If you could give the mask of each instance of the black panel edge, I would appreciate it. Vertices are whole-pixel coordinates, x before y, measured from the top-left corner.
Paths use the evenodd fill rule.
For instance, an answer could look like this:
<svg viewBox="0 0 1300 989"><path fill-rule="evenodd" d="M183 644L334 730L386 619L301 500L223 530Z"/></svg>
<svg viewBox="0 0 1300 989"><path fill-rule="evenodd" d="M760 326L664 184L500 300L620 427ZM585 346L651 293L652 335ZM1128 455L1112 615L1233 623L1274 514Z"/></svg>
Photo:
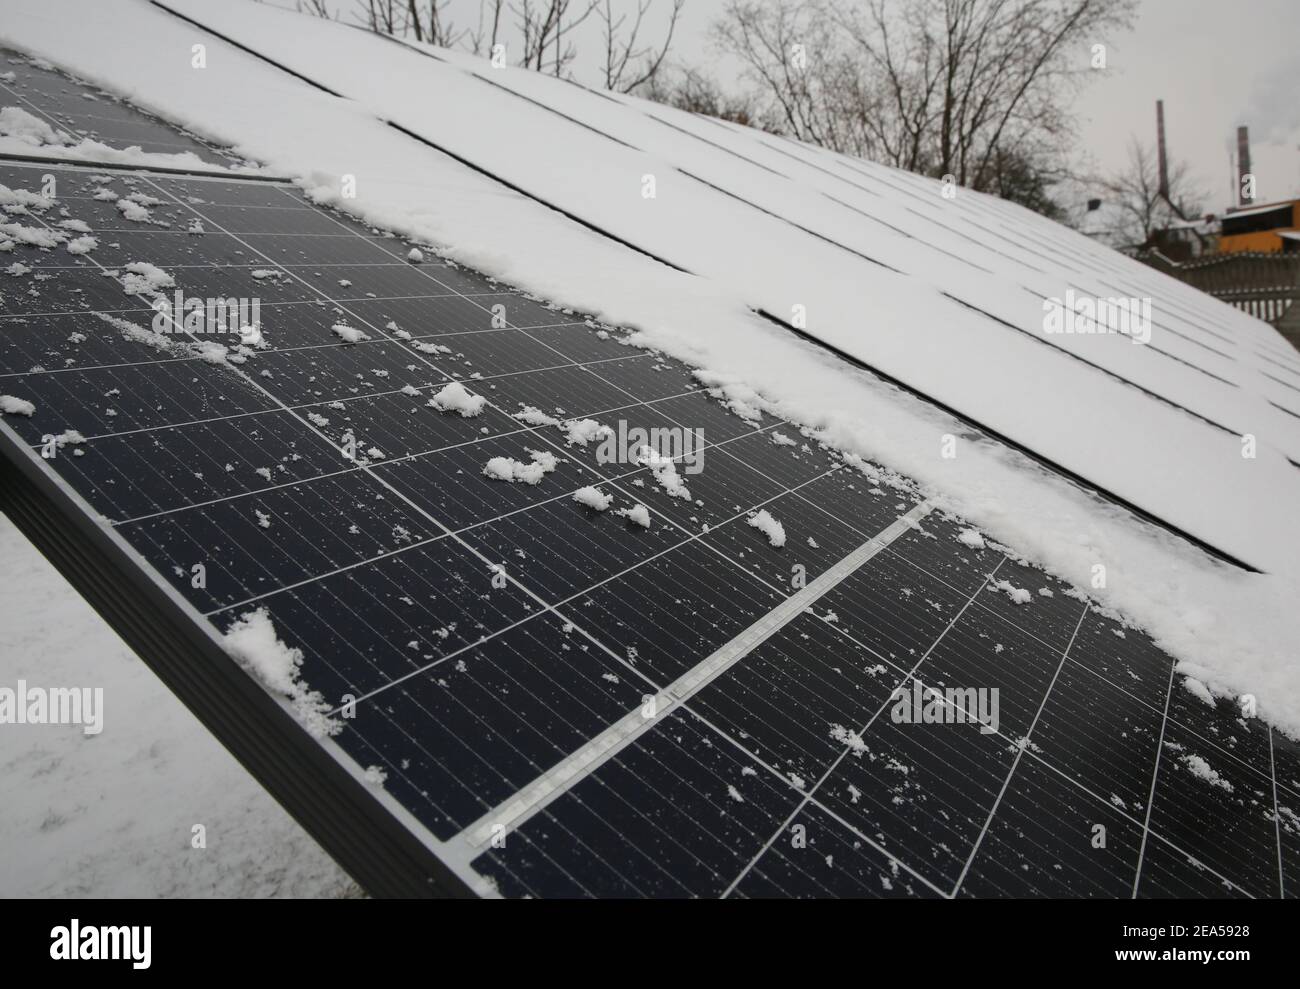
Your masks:
<svg viewBox="0 0 1300 989"><path fill-rule="evenodd" d="M316 89L338 98L344 98L341 94L317 81L286 66L220 32L213 29L193 18L176 10L157 0L149 0L153 6L177 18L214 36L253 57L265 62L311 86Z"/></svg>
<svg viewBox="0 0 1300 989"><path fill-rule="evenodd" d="M470 887L396 819L362 783L353 777L183 611L25 450L18 450L7 436L0 438L0 509L211 733L345 871L372 896L390 898L473 897Z"/></svg>
<svg viewBox="0 0 1300 989"><path fill-rule="evenodd" d="M584 228L594 233L680 273L694 275L691 271L628 240L523 188L420 134L392 120L384 119L383 123L405 136L434 150L511 191L561 215Z"/></svg>
<svg viewBox="0 0 1300 989"><path fill-rule="evenodd" d="M439 144L427 137L392 120L377 116L375 119L407 137L436 151L479 174L526 198L560 214L588 230L681 273L693 274L686 269L538 196ZM319 82L268 57L193 18L180 13L158 0L150 0L152 5L267 63L323 92L341 99L348 99ZM403 45L408 50L442 61L434 56Z"/></svg>
<svg viewBox="0 0 1300 989"><path fill-rule="evenodd" d="M1124 385L1135 389L1148 397L1180 411L1216 429L1235 437L1242 436L1240 432L1219 423L1094 362L1048 342L1028 331L979 307L945 291L939 291L943 297L998 324L1029 338L1035 342L1048 347L1101 373Z"/></svg>
<svg viewBox="0 0 1300 989"><path fill-rule="evenodd" d="M30 164L39 164L96 171L125 171L134 173L174 175L241 181L262 182L287 185L293 183L286 177L224 171L149 165L123 162L103 162L91 160L58 158L51 156L31 155L3 152L0 156L0 162L8 161Z"/></svg>
<svg viewBox="0 0 1300 989"><path fill-rule="evenodd" d="M906 383L773 314L764 310L755 310L757 315L816 347L832 354L844 361L928 405L941 411L1003 446L1014 450L1085 492L1122 508L1146 522L1184 540L1215 559L1250 573L1264 573L1256 567L1206 542L1117 494L1099 486L1062 465ZM1299 469L1300 464L1290 461Z"/></svg>

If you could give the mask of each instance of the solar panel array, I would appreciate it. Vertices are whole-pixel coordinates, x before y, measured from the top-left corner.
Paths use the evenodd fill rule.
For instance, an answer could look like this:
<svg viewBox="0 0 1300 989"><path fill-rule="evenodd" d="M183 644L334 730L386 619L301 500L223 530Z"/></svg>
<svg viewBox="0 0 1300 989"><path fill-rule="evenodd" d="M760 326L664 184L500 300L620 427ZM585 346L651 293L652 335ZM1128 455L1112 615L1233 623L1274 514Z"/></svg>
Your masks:
<svg viewBox="0 0 1300 989"><path fill-rule="evenodd" d="M677 362L621 344L618 334L433 257L407 261L408 244L309 203L289 184L12 162L0 165L3 186L38 192L44 175L56 177L56 202L7 217L45 231L79 219L100 242L88 255L16 244L0 290L0 392L34 402L34 415L3 417L3 451L71 491L176 595L181 616L222 633L259 608L303 658L301 681L325 698L340 732L329 741L444 871L447 885L514 896L1283 896L1300 889L1300 747L1222 700L1209 704L1183 687L1168 656L1005 548L977 545L882 467L857 468L768 415L726 407ZM202 337L150 337L150 298L122 285L132 262L159 266L187 296L258 297L266 346L214 362L188 348ZM567 438L564 424L586 419L629 427L703 430L703 470L681 475L690 497L672 496L649 463L608 461ZM893 708L913 686L997 688L1000 724L900 724ZM23 62L16 93L60 125L139 143L145 127L129 115L79 120L72 85ZM491 457L529 461L534 449L559 461L535 486L485 477ZM453 381L486 400L478 416L437 411L426 403ZM615 509L644 505L650 526L573 500L588 485L612 497ZM750 521L762 509L785 526L781 547ZM561 423L535 425L529 407Z"/></svg>
<svg viewBox="0 0 1300 989"><path fill-rule="evenodd" d="M382 107L380 140L398 133L426 146L421 152L449 183L465 179L490 200L497 194L476 182L480 175L656 260L726 285L735 298L772 319L787 320L792 300L812 300L806 336L915 393L938 400L971 427L1236 566L1255 571L1279 571L1278 539L1261 540L1260 532L1294 528L1284 505L1300 450L1286 389L1261 376L1252 349L1270 349L1266 330L1202 296L1019 207L976 194L942 197L935 181L629 97L597 92L537 73L485 68L481 59L315 21L288 21L285 11L198 0L155 0L150 14L158 30L199 30L228 62L252 55L267 84L297 82L338 97L340 127L354 105ZM1142 348L1102 335L1052 334L1044 325L1042 302L1071 292L1083 297L1153 298L1152 340ZM482 119L506 120L518 134L547 133L550 147L536 150L555 166L536 168L533 154L515 154ZM654 174L664 186L653 210L631 205L627 177ZM1260 441L1262 469L1231 472L1246 433ZM1175 471L1158 469L1149 455L1152 441L1177 452ZM1195 482L1219 510L1205 514L1182 495ZM435 102L406 98L431 86L444 96ZM456 172L428 149L443 153L470 171ZM981 376L958 373L979 361Z"/></svg>

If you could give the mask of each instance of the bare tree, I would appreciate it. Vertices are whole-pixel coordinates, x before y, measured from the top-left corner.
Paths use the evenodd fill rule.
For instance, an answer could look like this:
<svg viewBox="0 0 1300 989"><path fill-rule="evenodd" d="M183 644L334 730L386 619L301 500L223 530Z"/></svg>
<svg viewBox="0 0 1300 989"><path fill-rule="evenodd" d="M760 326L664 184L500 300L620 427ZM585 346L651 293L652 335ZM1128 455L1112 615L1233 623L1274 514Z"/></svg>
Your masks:
<svg viewBox="0 0 1300 989"><path fill-rule="evenodd" d="M1206 198L1204 191L1196 186L1186 162L1174 161L1168 165L1169 183L1167 196L1161 192L1157 156L1152 148L1135 139L1130 142L1127 166L1118 174L1095 182L1104 190L1103 203L1108 221L1104 229L1094 231L1095 235L1118 247L1137 247L1150 243L1155 234L1179 220L1185 221L1202 215Z"/></svg>
<svg viewBox="0 0 1300 989"><path fill-rule="evenodd" d="M747 126L778 133L782 130L782 121L760 108L758 99L752 95L728 93L716 80L697 69L675 66L666 67L634 90L636 95L690 112L714 117Z"/></svg>
<svg viewBox="0 0 1300 989"><path fill-rule="evenodd" d="M446 15L446 9L452 0L359 0L360 13L353 12L354 20L369 30L379 33L403 37L413 36L415 40L445 47L454 47L465 37L467 31L457 31ZM327 0L305 0L323 11L327 6Z"/></svg>
<svg viewBox="0 0 1300 989"><path fill-rule="evenodd" d="M757 86L772 116L782 120L787 134L848 153L871 156L875 148L860 121L872 113L874 100L860 67L849 57L844 37L829 17L830 8L826 0L799 0L783 3L776 0L727 0L724 16L711 29L716 46L742 61L746 80Z"/></svg>
<svg viewBox="0 0 1300 989"><path fill-rule="evenodd" d="M295 8L297 12L326 19L336 19L337 15L331 11L329 0L296 0Z"/></svg>
<svg viewBox="0 0 1300 989"><path fill-rule="evenodd" d="M601 68L606 88L629 92L648 83L665 65L686 0L665 0L669 7L659 7L659 0L479 0L478 22L472 27L457 27L448 14L455 0L351 0L350 20L371 31L451 48L459 47L480 55L506 51L514 65L565 77L579 53L576 30L595 14L602 23L603 61ZM345 0L297 0L300 11L326 17ZM667 24L656 44L647 40L653 15L667 9ZM617 5L634 3L633 14ZM581 35L589 43L593 38L591 29Z"/></svg>
<svg viewBox="0 0 1300 989"><path fill-rule="evenodd" d="M600 0L580 0L575 7L573 0L519 0L509 6L516 19L516 29L522 40L522 56L519 63L522 67L542 71L549 71L560 77L577 54L576 46L565 36L585 21L598 7Z"/></svg>
<svg viewBox="0 0 1300 989"><path fill-rule="evenodd" d="M650 82L659 72L671 47L674 34L685 0L673 0L665 36L661 45L638 47L646 14L655 6L655 0L636 0L635 15L629 29L626 9L615 18L612 8L612 0L604 0L603 6L598 6L597 13L603 25L604 53L604 85L606 89L627 93Z"/></svg>
<svg viewBox="0 0 1300 989"><path fill-rule="evenodd" d="M458 31L446 15L446 8L452 0L407 0L407 23L416 40L443 47L454 47L466 36L466 30Z"/></svg>
<svg viewBox="0 0 1300 989"><path fill-rule="evenodd" d="M467 35L468 48L475 54L490 54L499 42L502 16L505 6L505 0L480 0L478 24L474 30Z"/></svg>
<svg viewBox="0 0 1300 989"><path fill-rule="evenodd" d="M760 87L793 136L937 177L950 175L958 184L989 191L1031 182L1022 199L1036 199L1069 139L1070 102L1087 69L1089 54L1108 32L1131 22L1136 0L909 0L901 4L887 0L727 0L723 18L713 27L716 44L743 62L747 78Z"/></svg>
<svg viewBox="0 0 1300 989"><path fill-rule="evenodd" d="M394 35L405 35L405 0L361 0L361 15L353 15L358 22L373 32Z"/></svg>

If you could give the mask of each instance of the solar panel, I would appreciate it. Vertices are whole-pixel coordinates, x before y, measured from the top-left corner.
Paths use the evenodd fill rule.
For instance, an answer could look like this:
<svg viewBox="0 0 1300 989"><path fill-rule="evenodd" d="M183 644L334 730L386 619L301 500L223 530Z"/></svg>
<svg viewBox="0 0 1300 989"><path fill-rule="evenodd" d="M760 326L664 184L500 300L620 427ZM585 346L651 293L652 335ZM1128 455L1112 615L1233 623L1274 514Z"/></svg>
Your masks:
<svg viewBox="0 0 1300 989"><path fill-rule="evenodd" d="M1300 764L1294 745L1224 702L1209 705L1181 687L1168 656L1006 547L983 546L884 469L855 466L768 415L724 406L679 363L627 346L612 332L432 257L410 264L406 244L310 204L286 184L137 173L105 180L95 167L0 165L4 186L31 190L52 170L58 201L20 219L46 230L64 218L85 220L101 244L87 256L18 245L0 303L0 392L34 402L34 414L3 417L4 507L179 694L362 883L375 892L717 896L1280 895L1296 874ZM125 265L157 264L186 295L257 296L268 347L210 362L187 347L200 339L141 336L154 316L145 293L124 291ZM258 685L222 650L224 633L260 609L285 645L302 651L301 690L319 692L339 734L313 738L286 699ZM674 496L653 465L597 456L596 446L566 442L566 424L585 418L629 428L703 430L704 470L680 475L690 496ZM926 688L997 690L998 723L914 724L897 707ZM509 484L483 475L492 457L527 462L534 449L563 461L533 484ZM454 381L486 400L478 416L436 411L425 403ZM128 220L98 189L156 199L149 220ZM591 485L652 524L574 502ZM761 508L784 527L780 543L752 522Z"/></svg>
<svg viewBox="0 0 1300 989"><path fill-rule="evenodd" d="M1238 455L1243 434L1263 440L1271 489L1294 481L1282 460L1300 461L1288 415L1249 400L1256 374L1209 350L1217 339L1254 332L1231 318L1217 329L1189 292L1021 209L974 193L946 200L931 180L727 125L711 125L669 108L600 93L536 74L488 71L468 56L370 35L347 39L359 56L351 61L321 57L338 36L329 24L297 25L319 43L286 43L274 27L277 11L248 14L188 0L158 4L188 24L253 53L278 72L371 105L390 98L359 65L381 56L400 91L415 91L434 80L448 98L433 104L393 99L385 125L623 245L672 267L737 287L750 309L792 328L791 302L815 297L805 335L915 393L942 399L946 411L1223 560L1253 572L1279 569L1252 532L1230 531L1230 523L1271 502L1262 490L1245 505L1242 486L1224 484L1223 461ZM1074 284L1100 299L1115 291L1170 303L1152 318L1156 347L1133 347L1127 341L1054 333L1044 328L1042 308L1018 292L1021 281L1041 298L1061 297ZM601 160L604 166L580 177L573 168L534 169L518 156L500 154L494 138L479 126L479 113L555 126L555 141L577 160ZM1187 474L1211 486L1223 506L1212 522L1161 490L1169 476L1151 469L1147 436L1163 435ZM1073 423L1012 414L1000 397L1050 381L1057 387L1021 401L1043 410L1086 408L1090 431L1106 442L1065 443ZM623 176L656 174L663 188L653 209L630 208ZM799 169L771 150L778 142L825 171ZM706 209L712 219L693 238L677 234ZM862 298L871 299L867 318L882 332L863 332ZM868 223L855 212L825 208L833 200L885 223ZM1149 423L1141 442L1127 424L1139 418ZM979 361L980 377L953 373ZM1261 485L1262 470L1241 476Z"/></svg>
<svg viewBox="0 0 1300 989"><path fill-rule="evenodd" d="M139 147L142 151L167 154L190 153L205 162L223 167L238 160L217 150L101 90L74 82L39 60L6 53L5 62L22 70L12 82L0 80L0 96L7 105L16 105L49 122L54 128L71 131L82 137L98 140L115 147Z"/></svg>

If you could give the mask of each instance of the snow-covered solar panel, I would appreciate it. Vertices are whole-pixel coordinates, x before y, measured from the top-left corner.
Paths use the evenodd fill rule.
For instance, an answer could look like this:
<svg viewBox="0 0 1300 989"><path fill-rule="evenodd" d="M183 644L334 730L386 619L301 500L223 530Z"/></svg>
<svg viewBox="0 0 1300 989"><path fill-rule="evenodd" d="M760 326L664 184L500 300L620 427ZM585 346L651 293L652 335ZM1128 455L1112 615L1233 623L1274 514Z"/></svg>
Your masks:
<svg viewBox="0 0 1300 989"><path fill-rule="evenodd" d="M1275 570L1274 541L1260 536L1271 524L1293 530L1296 522L1264 489L1300 491L1300 429L1285 411L1256 399L1263 380L1254 364L1243 370L1239 349L1265 338L1253 321L1217 306L1211 316L1197 293L1018 207L965 191L946 199L940 182L806 148L779 155L791 142L735 127L711 125L683 112L626 97L611 98L541 74L492 69L469 56L368 35L353 38L321 20L284 27L284 12L194 0L168 0L161 5L321 87L384 110L391 124L658 259L738 289L753 308L795 325L847 355L937 400L980 427L1249 570ZM1150 346L1136 346L1124 335L1045 333L1044 299L1062 299L1153 299ZM1273 450L1248 477L1230 479L1221 466L1248 434ZM601 162L600 168L538 168L528 142L562 144L575 161ZM1151 454L1152 444L1178 453L1174 471ZM443 98L431 102L406 96L434 84ZM1263 504L1270 520L1264 527L1241 522ZM648 206L640 192L647 175L654 178L656 200ZM516 120L517 127L485 127L482 120ZM1191 483L1199 484L1200 502L1186 498ZM383 60L383 77L368 70L372 60ZM821 164L798 172L793 158ZM336 57L343 43L354 57Z"/></svg>
<svg viewBox="0 0 1300 989"><path fill-rule="evenodd" d="M55 200L9 219L57 238L53 247L18 244L0 302L0 392L34 404L3 417L4 507L209 726L370 890L547 895L1276 896L1297 888L1300 748L1182 676L1142 632L1089 605L1083 595L931 504L905 477L829 449L792 424L701 384L688 365L627 344L622 333L539 301L311 202L287 183L0 162L0 185L36 194L46 173L57 177ZM201 336L151 334L152 292L257 297L263 339L216 353ZM996 719L921 730L894 715L897 703L930 687L976 683L999 698ZM704 470L599 455L599 426L702 432ZM878 197L926 196L922 179L880 177ZM869 183L877 170L821 155L819 165ZM1028 254L1037 236L1014 227L1002 247ZM975 230L995 227L1001 207L981 202ZM140 615L172 634L153 649ZM76 234L97 239L88 253L66 249ZM1102 269L1105 253L1074 246Z"/></svg>
<svg viewBox="0 0 1300 989"><path fill-rule="evenodd" d="M265 628L302 656L289 704L340 729L325 745L381 796L357 820L395 816L433 858L423 869L446 889L515 894L1097 894L1131 893L1146 842L1175 849L1145 874L1164 888L1193 888L1207 869L1225 891L1277 894L1268 835L1190 854L1167 836L1207 810L1204 784L1173 791L1149 828L1145 808L1165 722L1257 787L1274 779L1261 751L1221 752L1203 711L1179 718L1170 660L1086 607L1065 585L974 542L907 492L879 484L762 413L726 410L679 366L434 258L410 264L403 244L311 206L286 185L56 168L57 199L22 218L45 231L81 219L100 243L88 254L17 247L18 274L4 295L3 390L35 403L33 415L5 417L6 454L39 482L84 499L87 513L139 556L138 587L168 586L160 607L230 647L230 629ZM149 283L126 292L132 259L146 259L187 295L256 294L263 308L264 346L206 361L189 337L150 337ZM692 424L708 438L706 471L682 476L691 498L670 496L646 465L602 463L591 448L565 442L567 423L589 417L650 429ZM997 732L915 733L886 716L895 687L925 678L939 684L979 680L1002 695ZM536 485L501 483L482 474L491 457L522 457L533 446L566 462ZM749 518L761 506L802 542L800 564L815 592L791 590L788 557ZM645 503L650 527L575 503L573 492L591 482L625 508ZM487 401L476 416L425 407L454 378ZM404 889L353 857L350 840L324 841L375 890ZM35 190L47 165L0 168L5 188ZM1082 836L1100 820L1114 830L1108 852L1083 853ZM128 220L103 191L133 196L149 216ZM1012 602L1008 589L1035 593L1033 610ZM1132 783L1095 776L1101 758ZM1224 826L1241 807L1213 807ZM351 433L360 459L341 455Z"/></svg>
<svg viewBox="0 0 1300 989"><path fill-rule="evenodd" d="M137 147L146 153L193 156L195 163L224 167L236 160L208 146L95 87L78 84L55 71L50 63L37 59L24 63L24 72L10 81L0 79L0 96L7 105L26 110L57 132L73 132L79 140L97 141L115 148Z"/></svg>

